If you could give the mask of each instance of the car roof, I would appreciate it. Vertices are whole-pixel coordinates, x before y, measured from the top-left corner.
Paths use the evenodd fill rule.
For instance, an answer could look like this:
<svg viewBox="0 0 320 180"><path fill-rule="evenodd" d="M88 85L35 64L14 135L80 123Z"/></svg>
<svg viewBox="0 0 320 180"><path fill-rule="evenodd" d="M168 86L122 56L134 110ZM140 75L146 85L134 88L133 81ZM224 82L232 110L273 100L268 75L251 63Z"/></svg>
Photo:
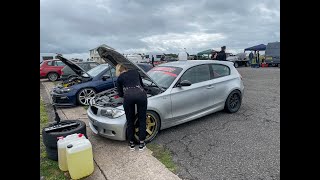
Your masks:
<svg viewBox="0 0 320 180"><path fill-rule="evenodd" d="M85 61L83 62L75 62L76 64L80 64L91 63L100 64L94 61Z"/></svg>
<svg viewBox="0 0 320 180"><path fill-rule="evenodd" d="M47 60L43 60L46 62L51 61L61 61L58 59L51 59Z"/></svg>
<svg viewBox="0 0 320 180"><path fill-rule="evenodd" d="M180 60L178 61L170 62L158 65L161 66L170 66L179 67L184 69L192 67L197 65L206 64L210 64L212 63L225 65L229 66L234 64L233 63L228 61L224 61L210 60Z"/></svg>

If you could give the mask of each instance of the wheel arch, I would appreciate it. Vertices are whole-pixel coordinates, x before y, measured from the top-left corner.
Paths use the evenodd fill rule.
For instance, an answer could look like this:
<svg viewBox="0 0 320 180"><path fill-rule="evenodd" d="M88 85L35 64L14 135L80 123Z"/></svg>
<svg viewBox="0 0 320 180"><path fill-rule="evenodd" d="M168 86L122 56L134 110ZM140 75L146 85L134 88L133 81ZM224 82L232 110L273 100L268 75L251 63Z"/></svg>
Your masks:
<svg viewBox="0 0 320 180"><path fill-rule="evenodd" d="M48 78L48 76L50 73L54 73L58 75L58 79L61 75L59 75L59 73L55 71L50 71L48 72L47 73L45 77Z"/></svg>
<svg viewBox="0 0 320 180"><path fill-rule="evenodd" d="M161 116L160 115L156 110L152 109L147 109L147 111L153 112L158 115L159 119L159 132L161 128Z"/></svg>

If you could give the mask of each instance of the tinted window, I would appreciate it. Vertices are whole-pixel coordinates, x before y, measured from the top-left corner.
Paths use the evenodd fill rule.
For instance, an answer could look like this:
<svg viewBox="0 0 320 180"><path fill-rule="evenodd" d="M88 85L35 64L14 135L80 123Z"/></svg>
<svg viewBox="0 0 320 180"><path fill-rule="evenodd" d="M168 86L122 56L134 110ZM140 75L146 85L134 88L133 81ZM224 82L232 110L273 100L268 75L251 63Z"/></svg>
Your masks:
<svg viewBox="0 0 320 180"><path fill-rule="evenodd" d="M230 71L229 67L225 66L226 65L213 64L211 65L213 72L214 79L215 78L217 78L230 75Z"/></svg>
<svg viewBox="0 0 320 180"><path fill-rule="evenodd" d="M112 75L110 75L110 70L109 70L103 75L107 75L111 77L111 76L115 76L115 68L112 68L111 71Z"/></svg>
<svg viewBox="0 0 320 180"><path fill-rule="evenodd" d="M55 62L54 64L54 61L48 61L47 65L50 66L54 66Z"/></svg>
<svg viewBox="0 0 320 180"><path fill-rule="evenodd" d="M207 65L201 65L190 68L186 71L181 78L181 81L186 80L187 80L194 84L195 83L197 83L205 81L210 80L210 73L209 66Z"/></svg>
<svg viewBox="0 0 320 180"><path fill-rule="evenodd" d="M156 55L156 58L161 58L163 56L161 55Z"/></svg>
<svg viewBox="0 0 320 180"><path fill-rule="evenodd" d="M108 65L100 65L96 67L92 69L91 69L87 72L90 76L94 77L101 73L103 72L101 71L104 71L107 67L108 69Z"/></svg>
<svg viewBox="0 0 320 180"><path fill-rule="evenodd" d="M65 64L61 61L54 61L56 62L56 66L64 66Z"/></svg>
<svg viewBox="0 0 320 180"><path fill-rule="evenodd" d="M87 71L91 69L88 63L79 63L78 65L83 69L86 71Z"/></svg>
<svg viewBox="0 0 320 180"><path fill-rule="evenodd" d="M137 64L138 66L146 72L148 72L151 68L152 70L152 66L147 64Z"/></svg>
<svg viewBox="0 0 320 180"><path fill-rule="evenodd" d="M74 72L69 66L65 66L62 70L64 73L65 74L74 74Z"/></svg>
<svg viewBox="0 0 320 180"><path fill-rule="evenodd" d="M160 86L164 88L168 88L180 73L182 70L182 68L175 67L161 66L157 66L159 67L155 67L148 71L147 73L151 78L153 80Z"/></svg>
<svg viewBox="0 0 320 180"><path fill-rule="evenodd" d="M90 68L93 68L99 65L100 64L95 63L91 63L89 64Z"/></svg>

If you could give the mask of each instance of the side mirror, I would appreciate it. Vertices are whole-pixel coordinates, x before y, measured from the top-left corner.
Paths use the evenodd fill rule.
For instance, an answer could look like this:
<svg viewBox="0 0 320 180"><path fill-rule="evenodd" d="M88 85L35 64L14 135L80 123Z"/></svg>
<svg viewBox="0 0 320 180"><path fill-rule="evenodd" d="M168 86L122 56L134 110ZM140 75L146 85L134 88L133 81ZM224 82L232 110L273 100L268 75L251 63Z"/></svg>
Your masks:
<svg viewBox="0 0 320 180"><path fill-rule="evenodd" d="M178 87L186 86L190 86L193 84L191 82L187 80L184 80L178 84Z"/></svg>
<svg viewBox="0 0 320 180"><path fill-rule="evenodd" d="M102 78L104 81L110 78L110 75L103 75Z"/></svg>

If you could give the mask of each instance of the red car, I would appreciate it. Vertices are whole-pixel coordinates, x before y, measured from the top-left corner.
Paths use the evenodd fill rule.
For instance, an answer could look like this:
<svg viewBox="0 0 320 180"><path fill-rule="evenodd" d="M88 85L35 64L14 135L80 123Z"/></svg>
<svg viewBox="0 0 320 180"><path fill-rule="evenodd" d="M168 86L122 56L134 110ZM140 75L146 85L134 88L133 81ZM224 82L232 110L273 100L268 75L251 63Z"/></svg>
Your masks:
<svg viewBox="0 0 320 180"><path fill-rule="evenodd" d="M62 61L54 59L52 60L46 60L42 62L41 61L40 68L40 78L47 78L51 81L56 81L61 75L61 71L62 69L65 65Z"/></svg>

